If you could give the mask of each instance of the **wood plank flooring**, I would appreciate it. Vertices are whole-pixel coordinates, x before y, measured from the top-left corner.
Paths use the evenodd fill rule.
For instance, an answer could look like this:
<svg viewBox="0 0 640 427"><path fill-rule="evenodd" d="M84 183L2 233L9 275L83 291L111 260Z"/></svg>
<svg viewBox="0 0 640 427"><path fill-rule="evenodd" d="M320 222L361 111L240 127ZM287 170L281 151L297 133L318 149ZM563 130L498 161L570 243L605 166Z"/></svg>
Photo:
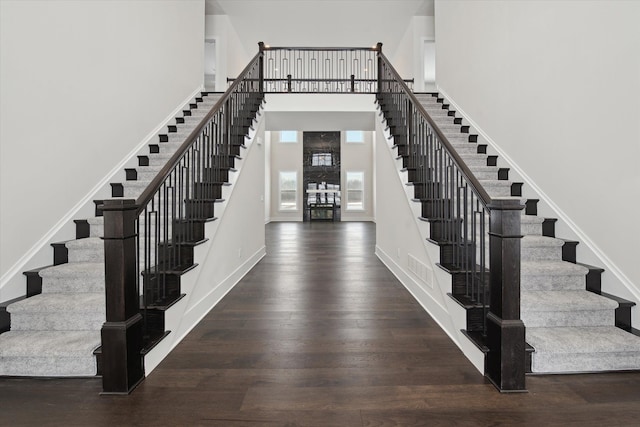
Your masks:
<svg viewBox="0 0 640 427"><path fill-rule="evenodd" d="M375 225L370 223L275 223L267 226L267 256L217 305L162 364L129 396L99 396L100 379L46 380L0 379L0 425L106 425L309 426L499 426L516 425L634 426L640 424L640 374L629 373L527 377L529 393L502 395L479 374L446 335L374 255Z"/></svg>

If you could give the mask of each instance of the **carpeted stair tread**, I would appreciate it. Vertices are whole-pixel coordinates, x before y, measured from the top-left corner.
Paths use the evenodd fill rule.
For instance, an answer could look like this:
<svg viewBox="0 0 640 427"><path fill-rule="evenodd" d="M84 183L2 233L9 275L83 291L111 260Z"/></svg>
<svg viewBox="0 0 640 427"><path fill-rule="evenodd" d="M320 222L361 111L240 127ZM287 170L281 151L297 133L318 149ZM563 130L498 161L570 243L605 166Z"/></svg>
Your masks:
<svg viewBox="0 0 640 427"><path fill-rule="evenodd" d="M614 309L618 307L618 302L585 290L565 290L543 291L528 291L522 290L521 295L522 303L520 308L524 311L570 311L610 309Z"/></svg>
<svg viewBox="0 0 640 427"><path fill-rule="evenodd" d="M546 236L524 236L522 240L522 245L533 247L559 247L563 246L564 242L560 239L555 238Z"/></svg>
<svg viewBox="0 0 640 427"><path fill-rule="evenodd" d="M536 350L532 355L532 371L542 373L587 372L634 369L640 369L640 338L614 326L604 326L600 327L570 327L548 328L526 328L526 341Z"/></svg>
<svg viewBox="0 0 640 427"><path fill-rule="evenodd" d="M460 153L459 152L460 156L468 167L472 168L475 166L487 166L487 155L478 153ZM502 181L505 182L507 181Z"/></svg>
<svg viewBox="0 0 640 427"><path fill-rule="evenodd" d="M39 272L43 280L42 293L65 293L88 292L104 292L105 276L103 261L98 263L66 263L44 269Z"/></svg>
<svg viewBox="0 0 640 427"><path fill-rule="evenodd" d="M10 331L0 335L0 375L15 376L93 376L97 373L96 361L93 352L101 343L100 330L95 331Z"/></svg>
<svg viewBox="0 0 640 427"><path fill-rule="evenodd" d="M11 330L99 330L105 320L105 301L104 292L96 292L94 293L76 293L72 295L63 293L40 294L9 305L6 310L11 314Z"/></svg>
<svg viewBox="0 0 640 427"><path fill-rule="evenodd" d="M562 327L577 326L584 327L613 325L615 320L615 310L618 305L615 301L584 290L558 291L521 291L521 317L526 327Z"/></svg>
<svg viewBox="0 0 640 427"><path fill-rule="evenodd" d="M521 240L521 257L523 261L546 260L556 260L560 261L562 258L562 246L564 245L564 241L556 238L539 235L525 235Z"/></svg>
<svg viewBox="0 0 640 427"><path fill-rule="evenodd" d="M524 235L542 235L542 226L545 218L537 216L531 215L526 215L524 209L521 218L521 233Z"/></svg>
<svg viewBox="0 0 640 427"><path fill-rule="evenodd" d="M492 198L508 199L512 198L511 195L511 182L503 180L483 180L479 179L478 181Z"/></svg>
<svg viewBox="0 0 640 427"><path fill-rule="evenodd" d="M104 241L98 237L90 237L88 238L78 239L67 242L65 245L68 250L68 263L97 262L103 262L104 258Z"/></svg>
<svg viewBox="0 0 640 427"><path fill-rule="evenodd" d="M89 237L104 237L104 219L103 215L98 217L93 217L86 219L90 227L90 233Z"/></svg>
<svg viewBox="0 0 640 427"><path fill-rule="evenodd" d="M468 137L468 133L462 133L462 126L464 125L452 123L436 123L440 129L447 137L452 142L449 136L458 135L462 135Z"/></svg>
<svg viewBox="0 0 640 427"><path fill-rule="evenodd" d="M452 143L453 147L459 154L470 155L477 154L478 146L476 143L472 143L464 142L462 143L458 142L454 142L456 143Z"/></svg>
<svg viewBox="0 0 640 427"><path fill-rule="evenodd" d="M563 261L552 261L545 260L541 261L521 261L521 274L528 275L581 275L583 276L587 274L589 270L584 266L569 262Z"/></svg>
<svg viewBox="0 0 640 427"><path fill-rule="evenodd" d="M589 272L587 268L576 264L563 261L553 261L544 260L540 261L521 261L521 287L522 291L581 290L585 289L586 274Z"/></svg>
<svg viewBox="0 0 640 427"><path fill-rule="evenodd" d="M524 210L523 209L523 214L521 217L521 224L537 224L542 225L545 219L546 218L538 216L532 215L528 215L524 214Z"/></svg>
<svg viewBox="0 0 640 427"><path fill-rule="evenodd" d="M526 332L527 342L535 348L536 352L543 348L548 348L557 353L606 353L615 349L615 351L627 351L640 352L640 337L634 335L614 326L603 326L601 327L576 327L554 328L528 328Z"/></svg>

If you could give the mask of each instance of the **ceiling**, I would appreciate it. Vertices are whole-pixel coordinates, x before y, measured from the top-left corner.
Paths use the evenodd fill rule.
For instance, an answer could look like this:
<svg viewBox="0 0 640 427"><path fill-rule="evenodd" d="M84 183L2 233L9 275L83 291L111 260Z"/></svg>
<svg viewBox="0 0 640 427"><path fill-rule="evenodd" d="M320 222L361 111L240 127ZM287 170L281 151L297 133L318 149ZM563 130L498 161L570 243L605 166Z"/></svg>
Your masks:
<svg viewBox="0 0 640 427"><path fill-rule="evenodd" d="M205 15L234 15L242 13L249 5L253 0L205 0ZM434 0L420 0L418 7L415 11L414 16L434 16ZM396 3L402 3L415 2L415 0L342 0L342 3L352 2L373 3L377 2ZM275 3L290 2L301 3L305 2L312 3L317 3L327 0L262 0L261 3Z"/></svg>

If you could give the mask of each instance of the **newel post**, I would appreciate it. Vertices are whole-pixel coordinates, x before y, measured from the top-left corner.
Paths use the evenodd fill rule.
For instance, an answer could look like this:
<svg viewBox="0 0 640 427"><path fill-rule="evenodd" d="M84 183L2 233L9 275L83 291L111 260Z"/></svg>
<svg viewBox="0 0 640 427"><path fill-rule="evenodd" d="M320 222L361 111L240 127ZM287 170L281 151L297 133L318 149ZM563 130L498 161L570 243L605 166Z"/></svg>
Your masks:
<svg viewBox="0 0 640 427"><path fill-rule="evenodd" d="M143 357L141 353L143 341L142 317L140 313L140 300L136 274L137 270L136 235L135 226L137 207L132 199L113 199L104 201L103 209L104 221L105 282L106 310L106 320L101 329L102 345L102 372L103 394L128 394L144 379Z"/></svg>
<svg viewBox="0 0 640 427"><path fill-rule="evenodd" d="M378 42L375 48L377 52L377 86L378 98L379 100L383 90L382 83L383 69L382 58L381 53L382 55L382 43Z"/></svg>
<svg viewBox="0 0 640 427"><path fill-rule="evenodd" d="M264 97L264 54L265 46L264 42L260 42L258 43L259 47L259 51L260 55L259 60L259 92L262 100Z"/></svg>
<svg viewBox="0 0 640 427"><path fill-rule="evenodd" d="M489 350L486 361L485 374L501 392L517 392L526 391L525 380L525 328L520 316L520 282L521 212L524 207L518 199L493 200L488 206L491 210L490 221L490 306L487 318L487 343Z"/></svg>

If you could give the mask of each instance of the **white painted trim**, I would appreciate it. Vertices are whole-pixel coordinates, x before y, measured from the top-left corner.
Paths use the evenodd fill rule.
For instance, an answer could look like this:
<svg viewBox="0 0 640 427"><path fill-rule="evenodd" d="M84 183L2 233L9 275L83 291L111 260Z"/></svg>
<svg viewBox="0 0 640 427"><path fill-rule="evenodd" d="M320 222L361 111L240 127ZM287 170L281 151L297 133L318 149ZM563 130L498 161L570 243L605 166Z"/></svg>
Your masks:
<svg viewBox="0 0 640 427"><path fill-rule="evenodd" d="M341 219L341 222L374 222L375 218L372 216L346 216L346 218L343 212Z"/></svg>
<svg viewBox="0 0 640 427"><path fill-rule="evenodd" d="M43 250L50 251L49 244L56 240L56 235L61 229L74 220L79 211L88 206L92 207L95 195L104 188L108 186L111 180L117 173L122 172L126 165L147 145L169 124L186 105L204 89L200 86L180 104L155 128L119 163L99 182L75 205L38 241L0 278L0 295L4 294L3 290L17 275L21 275L22 272L36 267L25 267L30 260Z"/></svg>
<svg viewBox="0 0 640 427"><path fill-rule="evenodd" d="M194 311L202 311L197 317L180 336L174 339L167 340L168 336L164 339L172 344L163 346L159 345L153 348L144 358L145 374L147 377L161 362L199 323L242 279L266 254L266 246L263 246L231 273L206 295L193 305L187 311L182 313L181 318Z"/></svg>
<svg viewBox="0 0 640 427"><path fill-rule="evenodd" d="M640 301L640 293L631 281L604 252L588 236L578 225L574 223L568 215L544 192L504 150L466 114L446 92L437 86L438 92L442 94L449 104L454 107L474 129L477 133L483 137L486 141L498 154L522 179L555 214L559 220L565 223L576 236L578 240L586 246L602 263L605 269L614 275L623 286L635 297L637 301Z"/></svg>

